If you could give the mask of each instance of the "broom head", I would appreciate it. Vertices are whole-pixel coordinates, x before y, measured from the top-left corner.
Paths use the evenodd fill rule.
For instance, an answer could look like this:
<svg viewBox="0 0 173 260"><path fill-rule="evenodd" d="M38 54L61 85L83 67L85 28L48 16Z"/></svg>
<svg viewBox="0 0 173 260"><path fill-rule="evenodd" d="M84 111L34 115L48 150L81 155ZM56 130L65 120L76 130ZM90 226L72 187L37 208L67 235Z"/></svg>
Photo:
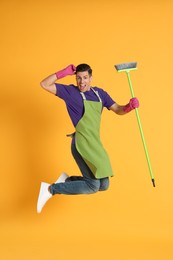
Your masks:
<svg viewBox="0 0 173 260"><path fill-rule="evenodd" d="M127 63L119 64L115 65L115 67L118 72L122 71L126 71L133 70L137 69L137 62L131 62Z"/></svg>

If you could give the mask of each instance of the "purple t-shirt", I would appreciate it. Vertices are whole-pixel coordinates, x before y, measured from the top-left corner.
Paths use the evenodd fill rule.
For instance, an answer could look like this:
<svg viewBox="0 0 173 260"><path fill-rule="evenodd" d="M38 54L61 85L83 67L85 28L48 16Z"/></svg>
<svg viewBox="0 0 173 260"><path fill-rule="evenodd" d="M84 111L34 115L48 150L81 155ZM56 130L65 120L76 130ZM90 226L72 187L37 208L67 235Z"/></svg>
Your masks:
<svg viewBox="0 0 173 260"><path fill-rule="evenodd" d="M56 84L56 96L57 96L65 101L68 112L74 126L75 127L80 119L82 118L84 112L84 108L83 99L77 86L73 85ZM97 87L93 87L94 90L97 91L102 101L102 107L106 107L108 109L116 102L102 89ZM87 100L99 102L98 98L94 91L90 89L89 91L84 92L86 99Z"/></svg>

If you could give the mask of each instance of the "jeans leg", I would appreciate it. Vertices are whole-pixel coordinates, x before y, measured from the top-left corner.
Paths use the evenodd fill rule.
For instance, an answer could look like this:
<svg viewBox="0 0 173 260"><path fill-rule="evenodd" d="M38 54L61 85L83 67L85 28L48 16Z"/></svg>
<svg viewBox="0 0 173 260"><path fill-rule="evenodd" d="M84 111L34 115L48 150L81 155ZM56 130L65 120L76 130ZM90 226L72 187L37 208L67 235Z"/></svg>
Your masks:
<svg viewBox="0 0 173 260"><path fill-rule="evenodd" d="M78 194L89 194L97 192L100 188L100 180L96 179L91 171L81 156L78 152L75 146L75 144L72 144L71 148L72 154L83 176L75 176L69 177L65 183L61 183L53 184L50 187L50 191L53 195L56 194L69 194L73 195Z"/></svg>
<svg viewBox="0 0 173 260"><path fill-rule="evenodd" d="M91 180L83 180L81 181L71 181L63 183L52 184L50 187L50 191L52 195L59 194L75 195L80 194L90 194L95 193L99 190L100 184L99 180L89 181Z"/></svg>

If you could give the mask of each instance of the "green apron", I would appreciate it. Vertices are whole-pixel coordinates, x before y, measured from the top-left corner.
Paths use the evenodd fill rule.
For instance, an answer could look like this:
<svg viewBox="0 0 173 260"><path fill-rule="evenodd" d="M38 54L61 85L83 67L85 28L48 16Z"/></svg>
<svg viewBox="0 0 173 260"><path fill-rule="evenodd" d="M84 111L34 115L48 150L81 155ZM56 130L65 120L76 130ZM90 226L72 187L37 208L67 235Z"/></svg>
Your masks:
<svg viewBox="0 0 173 260"><path fill-rule="evenodd" d="M110 162L108 155L103 146L100 140L100 125L101 121L102 103L101 99L97 91L91 88L97 96L100 102L91 101L87 100L83 92L80 92L83 98L84 106L84 114L76 126L75 142L77 150L81 155L86 163L89 167L96 178L99 179L111 176L113 176L112 168Z"/></svg>

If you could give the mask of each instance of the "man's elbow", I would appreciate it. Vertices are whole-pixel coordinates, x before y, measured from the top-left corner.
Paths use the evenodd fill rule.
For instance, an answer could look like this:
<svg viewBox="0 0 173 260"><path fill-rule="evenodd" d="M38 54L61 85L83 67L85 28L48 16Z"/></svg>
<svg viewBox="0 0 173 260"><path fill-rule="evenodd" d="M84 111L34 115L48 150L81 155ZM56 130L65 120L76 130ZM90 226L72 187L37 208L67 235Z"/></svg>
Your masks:
<svg viewBox="0 0 173 260"><path fill-rule="evenodd" d="M45 84L44 80L40 82L40 85L43 89L47 90L48 86Z"/></svg>
<svg viewBox="0 0 173 260"><path fill-rule="evenodd" d="M45 90L53 94L56 94L56 88L55 84L50 85L44 82L44 80L40 82L40 86Z"/></svg>

